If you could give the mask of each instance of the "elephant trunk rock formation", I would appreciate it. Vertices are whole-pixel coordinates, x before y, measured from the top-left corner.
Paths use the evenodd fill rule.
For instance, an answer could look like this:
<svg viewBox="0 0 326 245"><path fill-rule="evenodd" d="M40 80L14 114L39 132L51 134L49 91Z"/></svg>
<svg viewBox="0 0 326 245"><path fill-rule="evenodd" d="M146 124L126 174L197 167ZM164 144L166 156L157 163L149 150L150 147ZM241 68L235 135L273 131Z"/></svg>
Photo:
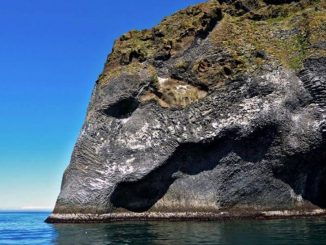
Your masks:
<svg viewBox="0 0 326 245"><path fill-rule="evenodd" d="M128 32L117 40L94 89L85 122L72 155L71 162L64 174L61 191L52 215L48 218L47 222L94 222L133 219L213 219L238 217L269 217L305 215L324 215L326 206L326 24L325 1L307 0L212 0L205 3L190 7L164 19L159 25L150 30Z"/></svg>

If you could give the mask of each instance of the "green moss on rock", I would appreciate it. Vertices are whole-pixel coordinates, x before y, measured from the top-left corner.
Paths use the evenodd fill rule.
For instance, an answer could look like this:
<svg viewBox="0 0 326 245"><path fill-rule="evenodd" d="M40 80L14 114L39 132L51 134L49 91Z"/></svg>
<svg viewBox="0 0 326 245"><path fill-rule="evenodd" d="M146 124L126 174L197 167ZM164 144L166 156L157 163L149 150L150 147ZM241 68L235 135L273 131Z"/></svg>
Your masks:
<svg viewBox="0 0 326 245"><path fill-rule="evenodd" d="M266 5L260 8L250 11L246 14L240 16L234 15L226 15L223 20L210 36L215 45L220 46L227 50L236 59L241 61L243 65L234 70L234 74L245 72L250 73L260 68L265 62L282 64L284 67L298 71L302 68L304 60L311 57L319 57L325 55L325 49L318 48L318 42L325 39L325 8L314 1L300 1L277 5ZM268 59L264 60L256 58L256 50L261 50L265 52ZM253 18L258 12L261 18Z"/></svg>
<svg viewBox="0 0 326 245"><path fill-rule="evenodd" d="M325 1L305 0L296 1L230 0L212 0L205 3L190 7L164 19L161 23L152 29L139 31L133 30L123 35L115 42L113 50L107 60L103 74L99 78L99 85L107 84L112 78L125 74L137 74L146 71L153 79L151 86L157 93L145 89L142 95L142 101L156 100L162 107L183 107L203 96L191 92L202 87L210 89L240 75L254 73L266 66L281 66L298 72L303 66L304 61L309 58L326 56L326 24ZM223 58L217 61L206 57L200 57L190 60L185 59L183 53L195 45L198 38L205 40L206 36L215 52L222 54ZM155 63L172 59L173 67L177 74L187 74L188 77L184 79L179 77L179 81L169 86L160 86L158 79L158 72ZM179 96L176 84L191 88L187 90L190 94ZM186 103L185 97L190 98Z"/></svg>

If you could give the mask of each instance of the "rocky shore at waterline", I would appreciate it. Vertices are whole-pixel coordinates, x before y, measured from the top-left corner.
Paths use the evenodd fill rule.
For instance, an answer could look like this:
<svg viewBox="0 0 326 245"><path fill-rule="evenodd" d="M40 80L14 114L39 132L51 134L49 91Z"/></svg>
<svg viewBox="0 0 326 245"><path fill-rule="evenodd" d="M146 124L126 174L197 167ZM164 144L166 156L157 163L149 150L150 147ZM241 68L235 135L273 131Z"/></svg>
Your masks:
<svg viewBox="0 0 326 245"><path fill-rule="evenodd" d="M263 220L274 219L295 218L318 217L322 217L326 218L326 209L316 209L307 211L299 210L266 211L252 212L254 211L229 211L216 213L212 212L187 212L161 213L157 212L135 213L121 213L99 214L53 214L46 219L46 223L104 223L124 221L218 221L237 220L252 219Z"/></svg>

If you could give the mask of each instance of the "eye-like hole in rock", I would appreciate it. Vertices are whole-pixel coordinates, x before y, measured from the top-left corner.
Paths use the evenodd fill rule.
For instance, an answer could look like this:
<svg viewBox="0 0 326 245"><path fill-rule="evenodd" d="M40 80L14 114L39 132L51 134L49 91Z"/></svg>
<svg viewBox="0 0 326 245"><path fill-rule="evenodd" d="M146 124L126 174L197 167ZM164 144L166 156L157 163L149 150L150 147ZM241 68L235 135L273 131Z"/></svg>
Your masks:
<svg viewBox="0 0 326 245"><path fill-rule="evenodd" d="M115 103L111 105L107 108L103 110L103 113L108 116L120 119L127 118L131 116L134 111L138 108L139 102L138 100L132 97L128 97L130 98L126 98L122 99Z"/></svg>

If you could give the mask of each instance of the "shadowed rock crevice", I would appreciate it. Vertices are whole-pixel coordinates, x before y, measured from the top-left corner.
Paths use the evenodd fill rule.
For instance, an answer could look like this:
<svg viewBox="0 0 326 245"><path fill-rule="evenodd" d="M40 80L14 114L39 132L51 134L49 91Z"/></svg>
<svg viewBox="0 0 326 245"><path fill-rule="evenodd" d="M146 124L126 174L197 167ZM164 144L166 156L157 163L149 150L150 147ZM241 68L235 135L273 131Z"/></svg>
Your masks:
<svg viewBox="0 0 326 245"><path fill-rule="evenodd" d="M118 184L110 199L111 203L118 208L123 208L135 212L143 212L149 210L157 201L163 197L176 179L184 177L188 175L196 175L204 171L212 170L219 164L220 160L232 152L238 155L243 161L257 163L263 159L273 142L276 135L276 127L270 126L256 131L246 139L237 140L236 132L230 132L227 137L220 139L216 139L211 142L205 143L187 143L180 145L169 159L162 165L140 180L132 182L122 182ZM230 164L236 164L231 161Z"/></svg>
<svg viewBox="0 0 326 245"><path fill-rule="evenodd" d="M223 15L220 9L216 9L215 11L215 15L212 16L214 17L211 17L206 14L204 16L201 21L201 25L203 26L203 29L199 30L196 36L198 38L203 39L207 38L210 33L215 27L218 23L223 17Z"/></svg>
<svg viewBox="0 0 326 245"><path fill-rule="evenodd" d="M326 108L326 78L322 75L326 73L326 59L324 56L323 58L315 59L309 59L305 61L304 65L305 67L298 75L301 79L303 82L305 87L310 93L313 98L314 103L318 104L321 108Z"/></svg>
<svg viewBox="0 0 326 245"><path fill-rule="evenodd" d="M121 119L130 117L134 111L138 108L139 103L138 100L132 97L128 97L130 98L125 98L111 105L107 108L102 111L105 115L116 118Z"/></svg>
<svg viewBox="0 0 326 245"><path fill-rule="evenodd" d="M320 165L314 169L307 177L306 188L304 193L303 198L308 200L310 201L314 204L322 208L326 208L326 167L324 166L320 166ZM323 160L326 161L326 159Z"/></svg>
<svg viewBox="0 0 326 245"><path fill-rule="evenodd" d="M275 177L290 185L293 190L297 195L301 195L304 200L308 200L313 204L317 206L322 208L326 208L326 154L325 149L326 145L325 143L320 147L312 151L308 154L298 154L294 156L289 158L284 162L283 167L278 169L275 173Z"/></svg>

